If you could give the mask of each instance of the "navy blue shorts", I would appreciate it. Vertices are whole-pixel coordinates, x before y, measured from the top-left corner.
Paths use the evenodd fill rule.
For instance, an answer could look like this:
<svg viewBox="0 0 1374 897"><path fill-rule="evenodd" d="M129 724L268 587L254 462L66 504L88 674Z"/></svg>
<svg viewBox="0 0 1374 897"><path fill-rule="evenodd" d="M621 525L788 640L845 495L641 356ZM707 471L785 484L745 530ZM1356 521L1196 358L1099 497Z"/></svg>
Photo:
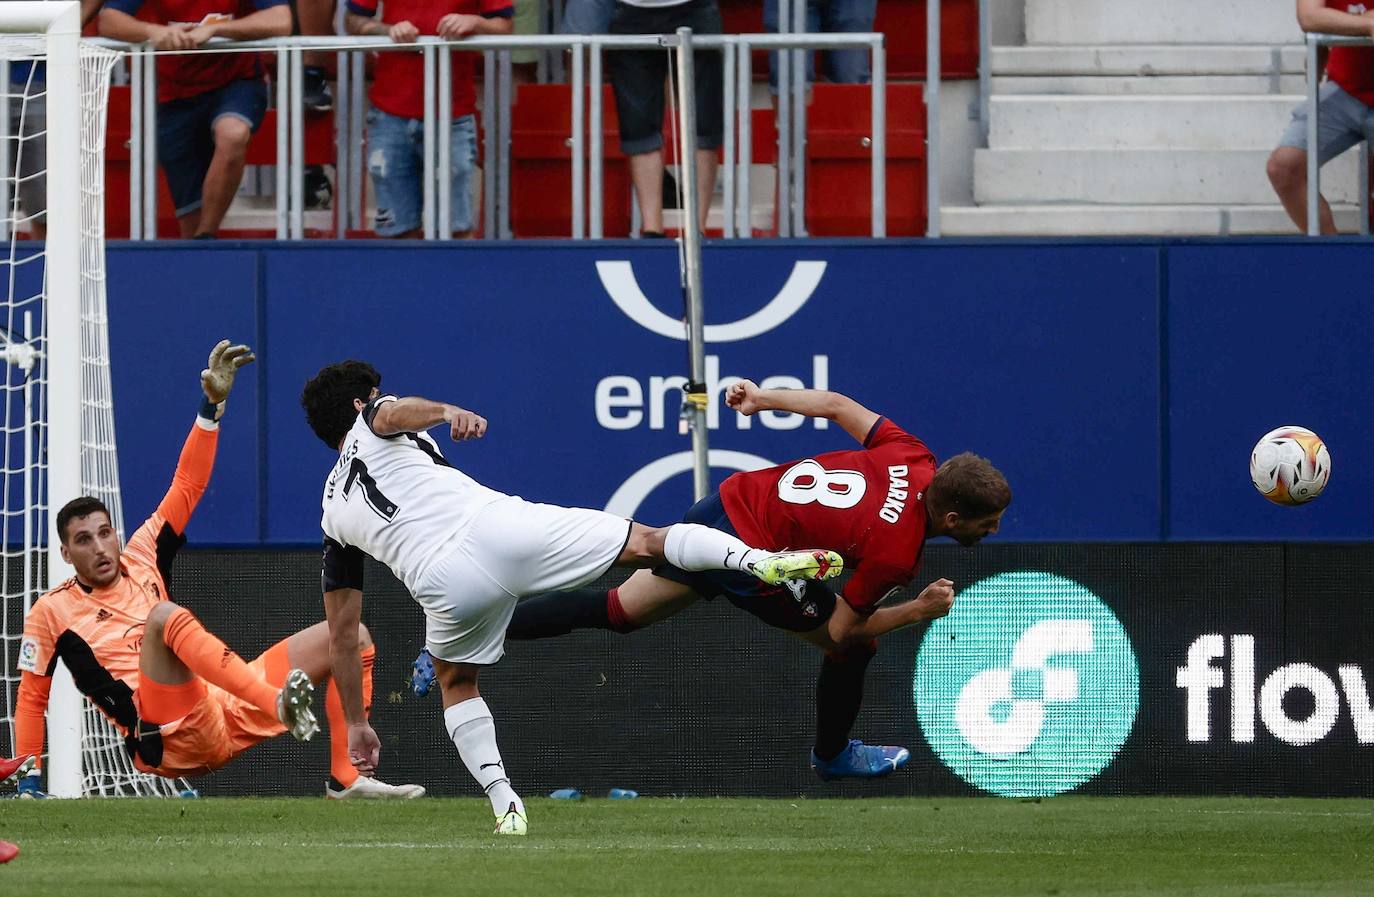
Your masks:
<svg viewBox="0 0 1374 897"><path fill-rule="evenodd" d="M166 176L178 218L201 207L203 183L214 153L213 123L225 115L242 119L255 133L261 124L267 107L268 87L261 78L235 80L215 90L159 104L157 108L157 145L158 159Z"/></svg>
<svg viewBox="0 0 1374 897"><path fill-rule="evenodd" d="M800 600L787 588L769 585L748 574L730 570L688 572L669 565L662 565L653 569L654 575L688 586L708 600L723 596L737 607L755 616L770 626L792 632L809 632L825 624L832 614L837 600L835 593L822 583L811 581L805 582L805 590ZM725 511L718 493L713 493L695 504L684 517L684 522L700 524L739 536Z"/></svg>

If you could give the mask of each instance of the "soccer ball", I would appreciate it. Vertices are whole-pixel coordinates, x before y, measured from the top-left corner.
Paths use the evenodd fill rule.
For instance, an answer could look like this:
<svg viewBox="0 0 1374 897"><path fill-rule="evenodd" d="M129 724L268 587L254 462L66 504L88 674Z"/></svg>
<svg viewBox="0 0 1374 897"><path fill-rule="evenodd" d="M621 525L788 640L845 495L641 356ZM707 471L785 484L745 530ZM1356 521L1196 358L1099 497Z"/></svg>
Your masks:
<svg viewBox="0 0 1374 897"><path fill-rule="evenodd" d="M1308 502L1320 495L1327 485L1331 468L1330 454L1322 441L1313 431L1297 426L1283 426L1264 435L1253 448L1250 464L1250 474L1254 486L1267 499L1277 504L1291 506Z"/></svg>

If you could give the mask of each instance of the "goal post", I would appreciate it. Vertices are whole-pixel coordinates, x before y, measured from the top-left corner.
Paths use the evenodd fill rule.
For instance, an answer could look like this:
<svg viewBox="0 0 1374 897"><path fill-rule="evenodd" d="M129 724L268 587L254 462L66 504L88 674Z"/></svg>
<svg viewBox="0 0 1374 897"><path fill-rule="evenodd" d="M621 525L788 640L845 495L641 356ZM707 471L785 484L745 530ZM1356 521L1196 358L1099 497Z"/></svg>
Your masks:
<svg viewBox="0 0 1374 897"><path fill-rule="evenodd" d="M60 556L56 511L73 498L87 494L103 500L121 537L124 529L114 433L105 288L104 158L110 77L119 54L81 40L81 5L73 0L5 0L0 3L0 89L0 162L0 280L7 292L0 300L0 441L0 556L4 567L0 577L0 753L12 751L23 616L37 596L74 573ZM47 713L46 791L52 796L176 794L185 784L140 774L131 764L119 733L77 690L60 662L54 673Z"/></svg>
<svg viewBox="0 0 1374 897"><path fill-rule="evenodd" d="M46 238L44 272L48 392L47 453L48 474L47 557L48 584L56 584L72 574L58 550L54 511L80 495L81 416L65 410L81 407L80 337L81 217L80 176L47 177ZM5 5L26 7L20 15L48 16L41 24L45 39L48 171L80 173L81 126L80 3L67 0L56 2L21 2ZM47 734L49 794L60 797L81 797L81 697L64 666L50 694ZM78 350L52 351L52 347L71 347ZM0 19L0 28L9 16L8 8Z"/></svg>

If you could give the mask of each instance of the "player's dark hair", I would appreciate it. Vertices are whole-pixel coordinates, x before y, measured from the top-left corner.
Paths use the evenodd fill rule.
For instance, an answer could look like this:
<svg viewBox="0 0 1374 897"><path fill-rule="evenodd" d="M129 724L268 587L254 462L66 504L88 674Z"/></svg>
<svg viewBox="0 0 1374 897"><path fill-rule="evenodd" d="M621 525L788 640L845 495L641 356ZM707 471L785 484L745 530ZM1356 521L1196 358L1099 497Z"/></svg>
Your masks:
<svg viewBox="0 0 1374 897"><path fill-rule="evenodd" d="M66 503L57 513L56 522L57 532L61 543L66 544L68 540L67 526L72 519L85 517L93 513L101 512L110 517L108 508L100 499L90 496L81 496Z"/></svg>
<svg viewBox="0 0 1374 897"><path fill-rule="evenodd" d="M1012 493L1004 475L986 459L969 452L965 452L947 459L938 469L927 490L927 503L938 515L953 511L966 519L980 519L1004 510L1011 503Z"/></svg>
<svg viewBox="0 0 1374 897"><path fill-rule="evenodd" d="M301 395L301 404L313 432L332 449L336 450L357 419L357 413L352 400L369 401L373 389L380 386L381 376L373 366L365 362L352 359L326 366L307 382Z"/></svg>

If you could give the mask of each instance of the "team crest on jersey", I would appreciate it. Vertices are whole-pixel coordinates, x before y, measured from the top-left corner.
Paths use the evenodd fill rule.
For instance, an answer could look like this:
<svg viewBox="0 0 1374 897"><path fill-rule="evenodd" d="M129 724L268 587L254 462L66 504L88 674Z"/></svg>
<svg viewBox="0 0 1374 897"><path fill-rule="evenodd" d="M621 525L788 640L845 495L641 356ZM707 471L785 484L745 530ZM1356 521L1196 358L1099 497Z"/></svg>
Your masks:
<svg viewBox="0 0 1374 897"><path fill-rule="evenodd" d="M803 605L802 610L804 616L814 618L818 616L818 607L814 601L808 601Z"/></svg>
<svg viewBox="0 0 1374 897"><path fill-rule="evenodd" d="M22 640L20 645L17 666L19 670L37 673L38 645L33 639L27 638Z"/></svg>

